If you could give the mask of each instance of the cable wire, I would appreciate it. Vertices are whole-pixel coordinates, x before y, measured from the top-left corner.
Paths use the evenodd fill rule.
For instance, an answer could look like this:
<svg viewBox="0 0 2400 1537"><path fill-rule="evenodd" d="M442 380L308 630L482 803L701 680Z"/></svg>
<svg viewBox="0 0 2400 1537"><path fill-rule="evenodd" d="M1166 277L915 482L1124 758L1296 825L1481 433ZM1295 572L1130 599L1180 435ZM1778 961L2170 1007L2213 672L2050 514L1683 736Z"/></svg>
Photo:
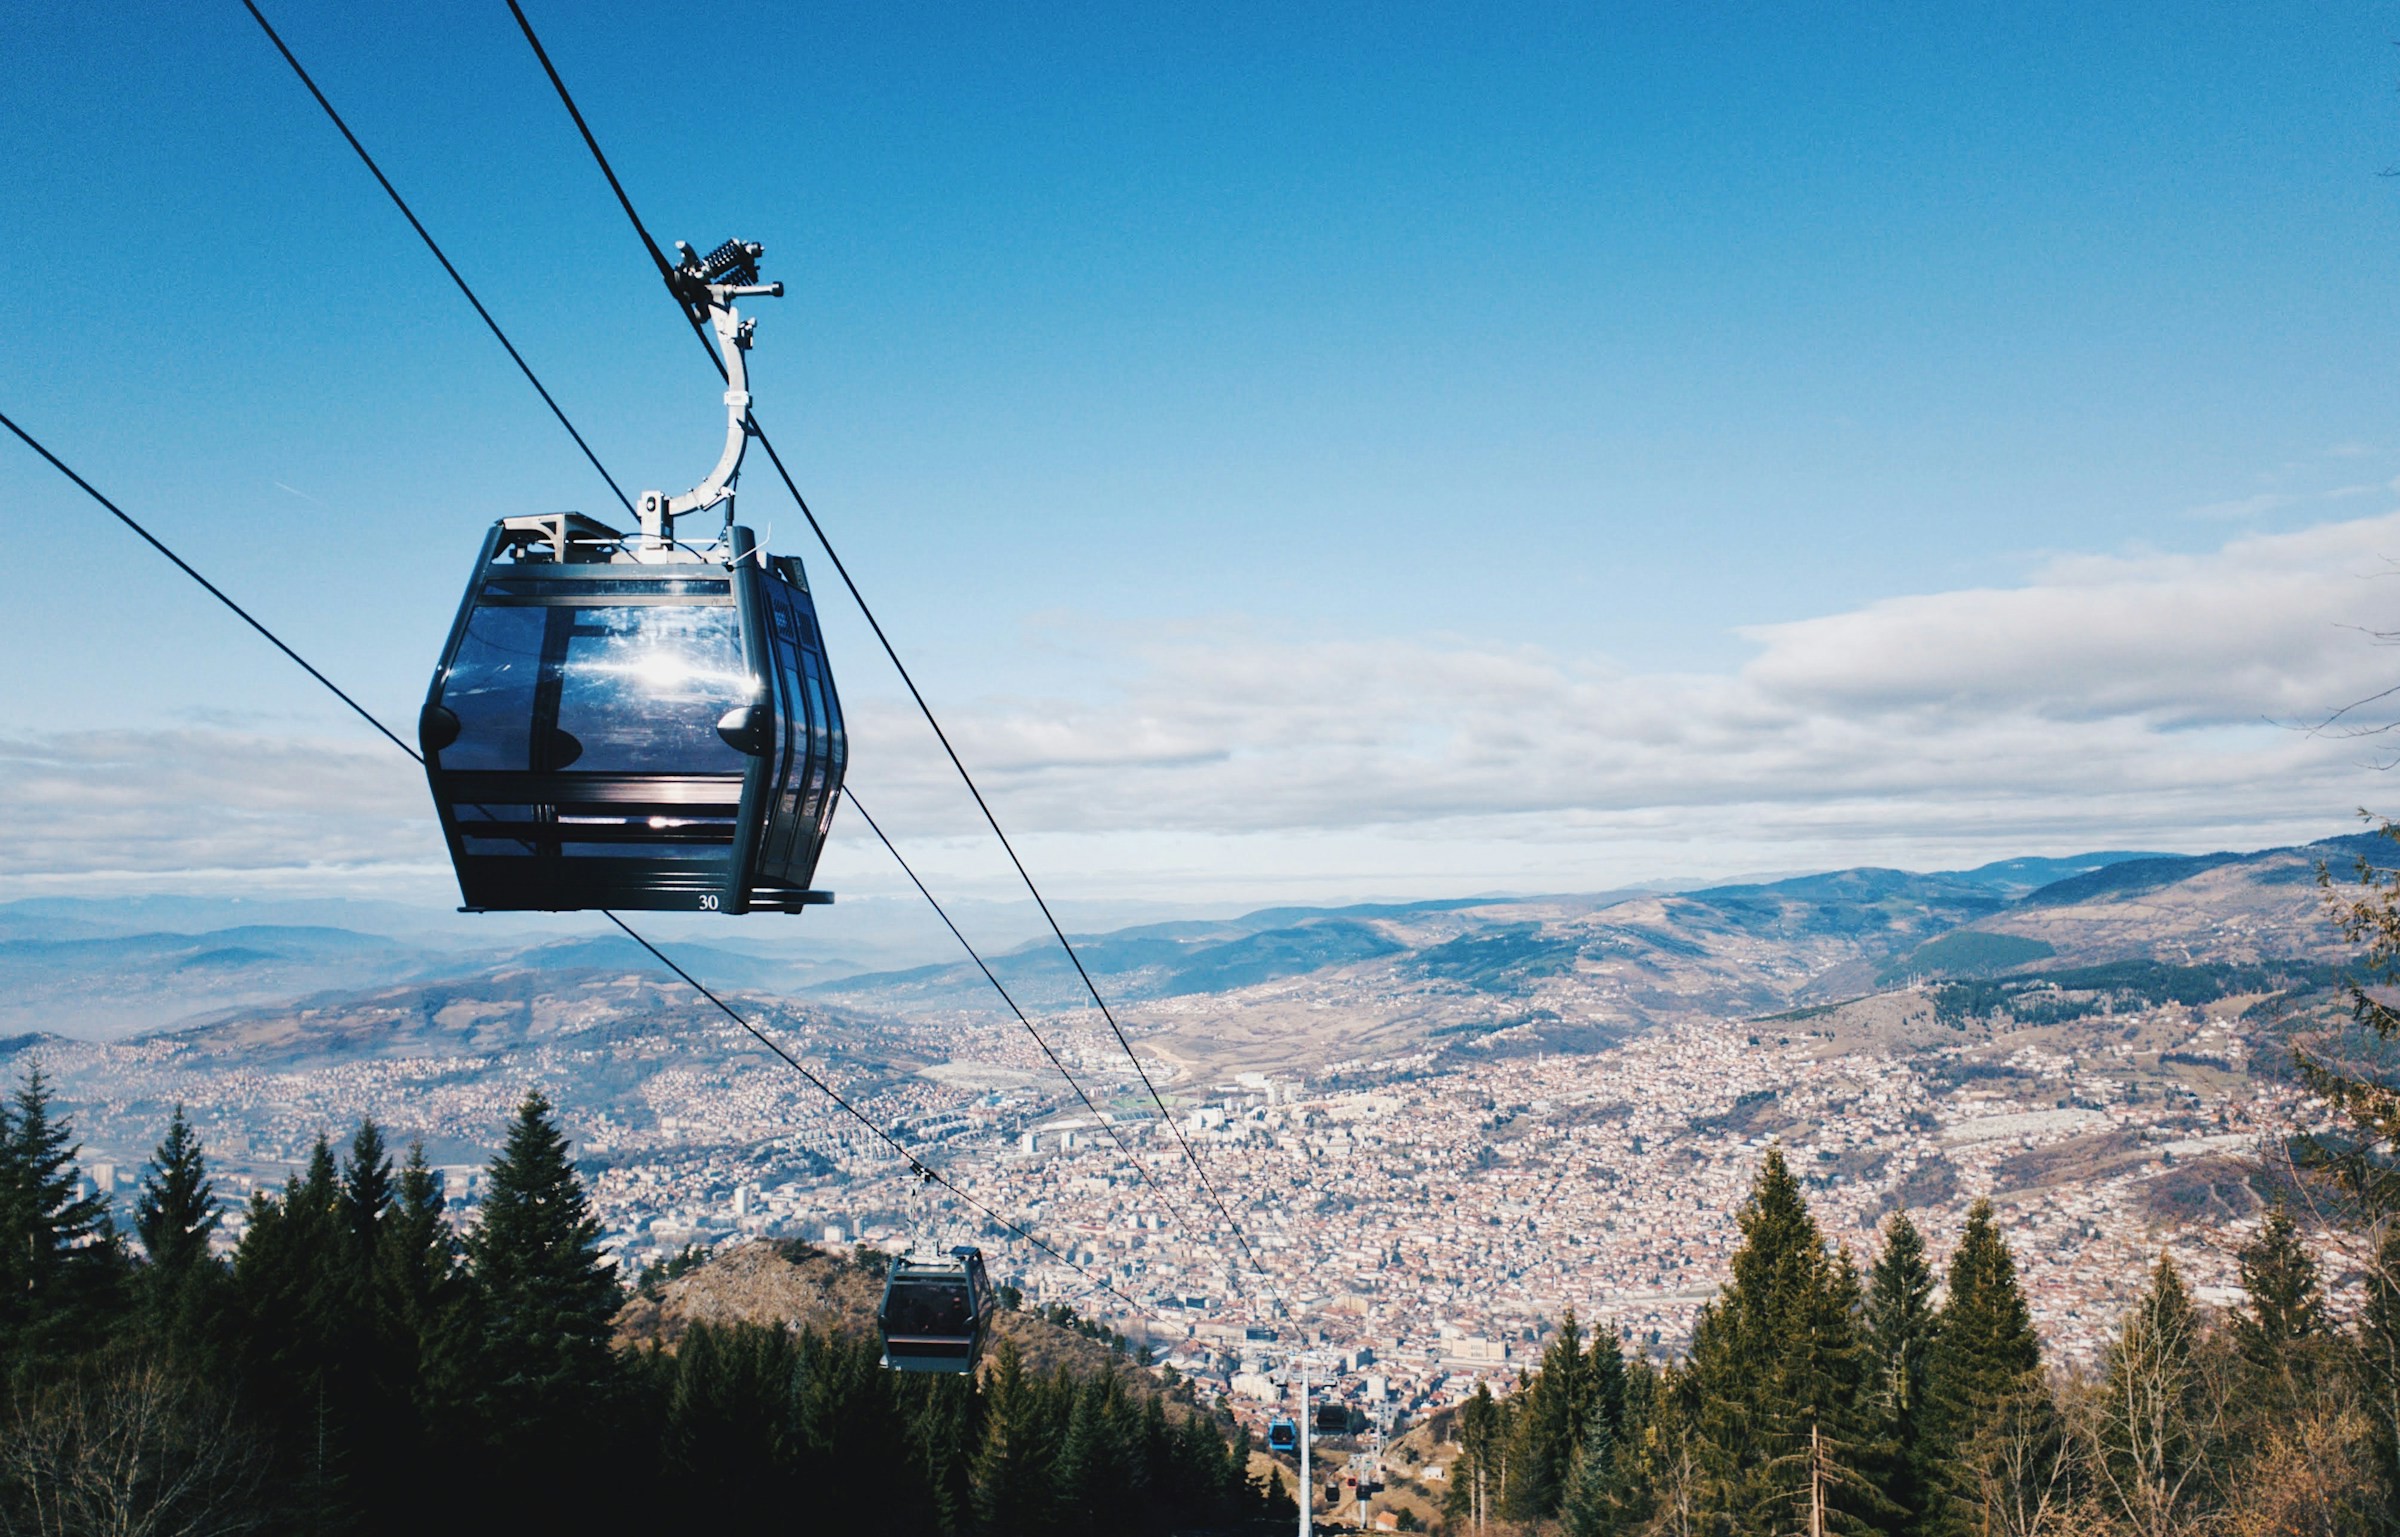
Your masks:
<svg viewBox="0 0 2400 1537"><path fill-rule="evenodd" d="M915 1157L904 1145L867 1117L782 1046L758 1028L613 911L603 910L605 917L681 979L906 1160L911 1172L943 1186L979 1212L1031 1245L1072 1268L1099 1287L1141 1312L1141 1306L1115 1287L967 1193L945 1175Z"/></svg>
<svg viewBox="0 0 2400 1537"><path fill-rule="evenodd" d="M632 502L507 337L469 285L254 2L243 0L245 7L464 296L628 512L634 511Z"/></svg>
<svg viewBox="0 0 2400 1537"><path fill-rule="evenodd" d="M488 328L621 502L625 502L629 511L632 508L616 481L468 284L299 61L252 0L243 0L275 47L439 262ZM879 827L870 818L867 820L895 860L965 949L1084 1105L1106 1126L1120 1150L1137 1173L1159 1191L1162 1201L1168 1201L1170 1212L1175 1210L1162 1187L1127 1147L1121 1132L1100 1112L1082 1086L1046 1042L984 960L959 930ZM673 273L654 241L643 230L644 243L657 263L663 277ZM614 189L629 216L634 214L620 184L617 183L613 171L601 162ZM541 53L538 39L535 40L535 49L563 96L564 88L546 54ZM705 337L701 338L704 351L721 374L725 370L715 348L708 345ZM587 143L592 143L588 127L576 111L576 124L584 131ZM393 739L404 751L409 751L414 758L417 754L403 742ZM383 729L371 716L367 717L379 730ZM575 111L571 98L568 98L569 111ZM520 23L524 20L519 12ZM1179 1213L1178 1222L1183 1224Z"/></svg>
<svg viewBox="0 0 2400 1537"><path fill-rule="evenodd" d="M853 598L1040 911L1214 1205L1256 1270L1265 1268L1157 1088L974 779L791 475L753 411L750 428ZM517 0L505 1L646 251L672 290L673 268L637 213L621 182ZM721 376L725 368L704 335L699 338ZM679 298L676 306L699 336L698 325Z"/></svg>
<svg viewBox="0 0 2400 1537"><path fill-rule="evenodd" d="M282 653L406 755L422 764L422 755L243 607L6 415L0 413L0 423L14 435Z"/></svg>
<svg viewBox="0 0 2400 1537"><path fill-rule="evenodd" d="M964 935L850 788L845 785L842 797L862 818L973 961L1084 1105L1107 1131L1126 1160L1154 1191L1189 1234L1189 1226L1165 1190L1125 1141L1113 1118L1099 1109L994 972Z"/></svg>
<svg viewBox="0 0 2400 1537"><path fill-rule="evenodd" d="M799 1060L612 911L602 909L604 917L904 1159L912 1173L939 1184L1000 1227L1063 1264L1140 1313L1143 1307L1106 1280L1008 1219L921 1160ZM423 764L422 755L263 623L3 412L0 421L8 430L276 648L412 760Z"/></svg>

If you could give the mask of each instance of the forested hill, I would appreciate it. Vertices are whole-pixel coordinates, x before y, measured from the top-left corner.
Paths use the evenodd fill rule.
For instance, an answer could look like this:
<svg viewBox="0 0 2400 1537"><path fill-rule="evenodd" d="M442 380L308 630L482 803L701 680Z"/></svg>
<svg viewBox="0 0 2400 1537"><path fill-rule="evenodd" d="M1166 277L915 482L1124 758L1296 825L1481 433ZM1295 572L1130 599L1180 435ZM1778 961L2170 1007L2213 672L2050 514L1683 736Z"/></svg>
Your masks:
<svg viewBox="0 0 2400 1537"><path fill-rule="evenodd" d="M1271 1486L1251 1480L1248 1438L1227 1417L1128 1360L1122 1342L1060 1307L1033 1318L1005 1308L980 1375L902 1375L883 1368L875 1332L858 1324L880 1282L882 1258L758 1246L684 1271L629 1303L598 1249L586 1191L546 1101L525 1098L485 1179L491 1195L463 1235L444 1218L443 1183L416 1148L397 1160L371 1122L359 1125L342 1155L320 1139L302 1172L248 1202L229 1256L207 1151L180 1115L163 1130L128 1240L73 1177L74 1129L30 1076L0 1115L0 1533L287 1533L369 1537L439 1530L538 1532L675 1525L959 1537L1082 1537L1247 1531L1280 1513Z"/></svg>
<svg viewBox="0 0 2400 1537"><path fill-rule="evenodd" d="M2056 1372L2031 1325L2004 1209L1979 1201L1957 1233L1922 1233L1905 1213L1891 1217L1868 1255L1829 1243L1780 1152L1768 1152L1740 1216L1744 1241L1680 1359L1625 1353L1613 1327L1586 1336L1571 1315L1551 1338L1538 1367L1435 1416L1442 1478L1403 1482L1400 1492L1441 1510L1453 1531L1502 1529L1554 1537L1640 1537L1672 1532L2151 1537L2388 1534L2400 1505L2400 1228L2386 1228L2354 1318L2337 1317L2298 1224L2278 1207L2239 1241L2241 1294L2223 1310L2200 1303L2171 1259L2161 1256L2119 1318L2095 1372Z"/></svg>
<svg viewBox="0 0 2400 1537"><path fill-rule="evenodd" d="M757 1241L669 1264L650 1274L617 1316L617 1340L622 1347L676 1347L694 1327L727 1328L744 1325L815 1331L860 1340L873 1338L885 1260L875 1250L841 1255L805 1243ZM1014 1308L1000 1312L993 1321L992 1343L1013 1342L1027 1369L1045 1377L1063 1369L1076 1377L1127 1369L1132 1345L1062 1309L1047 1312ZM1129 1373L1128 1388L1138 1396L1157 1392L1157 1379L1143 1373Z"/></svg>

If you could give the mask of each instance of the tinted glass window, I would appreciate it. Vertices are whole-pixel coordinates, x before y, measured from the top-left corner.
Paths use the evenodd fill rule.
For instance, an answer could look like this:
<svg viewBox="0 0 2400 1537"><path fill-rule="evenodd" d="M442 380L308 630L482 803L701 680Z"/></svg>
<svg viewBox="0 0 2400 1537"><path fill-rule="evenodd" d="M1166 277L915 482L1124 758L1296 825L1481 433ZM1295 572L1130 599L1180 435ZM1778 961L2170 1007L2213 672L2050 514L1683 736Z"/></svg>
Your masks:
<svg viewBox="0 0 2400 1537"><path fill-rule="evenodd" d="M900 1334L969 1335L973 1330L967 1290L963 1283L895 1283L886 1310L887 1330Z"/></svg>
<svg viewBox="0 0 2400 1537"><path fill-rule="evenodd" d="M526 769L529 765L529 738L541 665L545 610L527 607L492 608L479 606L471 613L466 633L442 688L441 702L461 720L458 739L439 753L443 767L456 769Z"/></svg>
<svg viewBox="0 0 2400 1537"><path fill-rule="evenodd" d="M558 726L581 747L571 766L575 771L740 773L748 761L717 734L716 723L729 710L755 700L756 687L741 658L737 610L731 607L598 606L575 609L560 676Z"/></svg>

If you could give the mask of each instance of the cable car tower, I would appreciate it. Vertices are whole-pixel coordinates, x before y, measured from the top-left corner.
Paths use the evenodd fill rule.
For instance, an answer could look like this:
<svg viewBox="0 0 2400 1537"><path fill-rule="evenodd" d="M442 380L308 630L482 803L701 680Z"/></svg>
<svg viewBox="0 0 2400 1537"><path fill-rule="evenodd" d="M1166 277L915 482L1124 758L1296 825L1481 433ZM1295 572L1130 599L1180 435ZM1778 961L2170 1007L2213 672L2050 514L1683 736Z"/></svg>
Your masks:
<svg viewBox="0 0 2400 1537"><path fill-rule="evenodd" d="M490 528L419 717L419 744L467 910L795 911L833 898L811 886L846 770L846 731L806 578L797 558L767 554L733 517L735 486L751 427L746 361L755 323L738 315L737 299L781 296L782 284L759 282L760 244L730 240L702 259L681 242L672 286L690 316L711 330L725 369L726 440L714 469L688 492L642 492L636 532L622 532L577 511L501 518ZM723 508L723 525L705 544L679 538L677 520Z"/></svg>

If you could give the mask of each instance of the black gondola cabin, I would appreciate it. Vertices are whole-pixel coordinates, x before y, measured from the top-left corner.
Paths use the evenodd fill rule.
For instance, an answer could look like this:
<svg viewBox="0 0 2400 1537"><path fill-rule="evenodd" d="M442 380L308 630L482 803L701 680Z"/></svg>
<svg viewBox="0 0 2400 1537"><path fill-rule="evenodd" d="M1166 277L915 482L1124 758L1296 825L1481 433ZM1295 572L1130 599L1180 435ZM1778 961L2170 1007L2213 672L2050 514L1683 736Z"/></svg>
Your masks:
<svg viewBox="0 0 2400 1537"><path fill-rule="evenodd" d="M973 1371L988 1322L989 1297L982 1255L974 1246L953 1247L947 1259L899 1258L893 1262L877 1317L884 1348L884 1365L895 1371L917 1373L965 1373Z"/></svg>
<svg viewBox="0 0 2400 1537"><path fill-rule="evenodd" d="M792 910L832 899L810 887L843 780L847 752L842 716L804 573L797 560L759 552L748 529L732 525L719 545L662 549L572 513L500 520L490 531L420 715L419 734L432 791L468 909Z"/></svg>

